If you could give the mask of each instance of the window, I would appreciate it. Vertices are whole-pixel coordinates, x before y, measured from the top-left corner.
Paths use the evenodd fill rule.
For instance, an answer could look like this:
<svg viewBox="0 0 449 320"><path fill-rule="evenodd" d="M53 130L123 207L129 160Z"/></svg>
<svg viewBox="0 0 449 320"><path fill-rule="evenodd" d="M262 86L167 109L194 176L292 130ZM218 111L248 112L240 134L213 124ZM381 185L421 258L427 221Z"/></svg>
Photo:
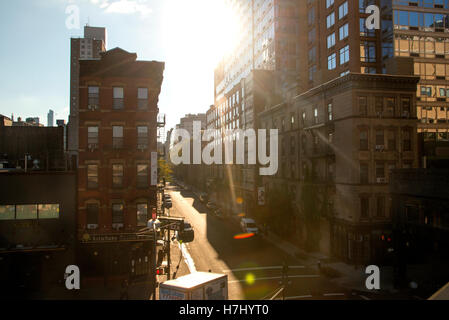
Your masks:
<svg viewBox="0 0 449 320"><path fill-rule="evenodd" d="M16 205L16 220L33 220L37 219L37 205L33 204L34 205Z"/></svg>
<svg viewBox="0 0 449 320"><path fill-rule="evenodd" d="M309 81L313 81L314 80L314 76L317 70L317 69L316 65L313 65L313 66L309 68Z"/></svg>
<svg viewBox="0 0 449 320"><path fill-rule="evenodd" d="M409 129L404 129L403 132L403 151L411 151L411 133Z"/></svg>
<svg viewBox="0 0 449 320"><path fill-rule="evenodd" d="M383 129L380 129L376 130L376 150L378 146L381 147L379 146L383 147L384 145L384 131ZM378 151L377 149L376 151Z"/></svg>
<svg viewBox="0 0 449 320"><path fill-rule="evenodd" d="M123 109L124 107L124 89L121 87L113 87L113 109L118 110Z"/></svg>
<svg viewBox="0 0 449 320"><path fill-rule="evenodd" d="M332 5L334 4L334 0L326 0L326 8L328 8Z"/></svg>
<svg viewBox="0 0 449 320"><path fill-rule="evenodd" d="M139 203L141 204L137 204L137 226L145 226L147 225L148 217L148 205L145 203Z"/></svg>
<svg viewBox="0 0 449 320"><path fill-rule="evenodd" d="M306 119L306 113L304 110L302 113L302 118L301 116L302 121L301 119L302 125L305 125Z"/></svg>
<svg viewBox="0 0 449 320"><path fill-rule="evenodd" d="M95 86L89 86L88 89L88 106L99 106L99 87Z"/></svg>
<svg viewBox="0 0 449 320"><path fill-rule="evenodd" d="M348 13L348 3L346 0L346 2L339 6L339 19L341 19L347 15Z"/></svg>
<svg viewBox="0 0 449 320"><path fill-rule="evenodd" d="M123 133L123 127L121 126L113 126L113 148L116 149L122 149L123 147L124 142Z"/></svg>
<svg viewBox="0 0 449 320"><path fill-rule="evenodd" d="M369 218L369 198L367 197L361 197L360 200L361 207L360 215L361 219L365 219Z"/></svg>
<svg viewBox="0 0 449 320"><path fill-rule="evenodd" d="M315 14L314 7L312 7L308 12L308 23L309 25L313 24L315 20L314 17L315 19ZM309 36L309 40L310 42L310 38Z"/></svg>
<svg viewBox="0 0 449 320"><path fill-rule="evenodd" d="M123 187L123 186L124 166L121 164L114 164L112 165L113 171L113 184L112 182L113 188L119 188Z"/></svg>
<svg viewBox="0 0 449 320"><path fill-rule="evenodd" d="M379 97L375 97L375 111L377 116L381 115L383 112L383 97L377 96Z"/></svg>
<svg viewBox="0 0 449 320"><path fill-rule="evenodd" d="M140 150L149 148L148 147L148 127L146 126L138 126L137 129L137 148Z"/></svg>
<svg viewBox="0 0 449 320"><path fill-rule="evenodd" d="M138 88L138 109L144 110L148 108L148 88Z"/></svg>
<svg viewBox="0 0 449 320"><path fill-rule="evenodd" d="M38 207L38 218L41 219L58 219L59 217L59 204L39 204Z"/></svg>
<svg viewBox="0 0 449 320"><path fill-rule="evenodd" d="M310 49L308 55L309 62L315 62L316 60L316 47L314 47Z"/></svg>
<svg viewBox="0 0 449 320"><path fill-rule="evenodd" d="M377 208L376 213L377 217L385 217L385 197L383 196L378 196L377 199Z"/></svg>
<svg viewBox="0 0 449 320"><path fill-rule="evenodd" d="M335 38L335 33L333 33L327 37L327 48L331 48L331 47L335 46L336 41Z"/></svg>
<svg viewBox="0 0 449 320"><path fill-rule="evenodd" d="M328 56L328 70L332 70L336 68L336 54L334 53Z"/></svg>
<svg viewBox="0 0 449 320"><path fill-rule="evenodd" d="M421 86L421 96L426 96L431 97L432 95L432 87L427 87Z"/></svg>
<svg viewBox="0 0 449 320"><path fill-rule="evenodd" d="M366 130L362 130L359 135L360 139L360 150L363 151L367 151L368 149L368 131Z"/></svg>
<svg viewBox="0 0 449 320"><path fill-rule="evenodd" d="M339 28L339 40L342 40L348 37L349 32L348 29L348 23L346 23L346 24Z"/></svg>
<svg viewBox="0 0 449 320"><path fill-rule="evenodd" d="M402 98L401 101L402 111L402 115L404 116L408 116L410 115L411 107L411 103L410 98Z"/></svg>
<svg viewBox="0 0 449 320"><path fill-rule="evenodd" d="M318 118L318 109L316 106L314 109L314 124L318 124L319 119Z"/></svg>
<svg viewBox="0 0 449 320"><path fill-rule="evenodd" d="M99 181L98 180L98 165L87 165L87 188L90 189L97 189Z"/></svg>
<svg viewBox="0 0 449 320"><path fill-rule="evenodd" d="M0 221L3 220L14 220L15 218L15 206L13 205L0 205Z"/></svg>
<svg viewBox="0 0 449 320"><path fill-rule="evenodd" d="M349 62L349 45L346 45L344 48L340 49L340 65L344 64L345 63Z"/></svg>
<svg viewBox="0 0 449 320"><path fill-rule="evenodd" d="M378 179L385 178L385 164L382 162L376 162L376 178Z"/></svg>
<svg viewBox="0 0 449 320"><path fill-rule="evenodd" d="M86 211L87 215L86 219L87 225L98 225L99 209L99 205L97 204L88 204L87 207Z"/></svg>
<svg viewBox="0 0 449 320"><path fill-rule="evenodd" d="M88 127L88 146L90 147L94 146L98 146L99 140L99 128L96 126L92 126L94 127Z"/></svg>
<svg viewBox="0 0 449 320"><path fill-rule="evenodd" d="M333 120L333 107L332 103L328 103L327 114L328 112L328 120L331 121Z"/></svg>
<svg viewBox="0 0 449 320"><path fill-rule="evenodd" d="M367 97L363 96L362 96L358 98L359 109L360 115L367 115Z"/></svg>
<svg viewBox="0 0 449 320"><path fill-rule="evenodd" d="M369 167L367 163L361 163L360 166L360 183L363 184L368 184L369 182Z"/></svg>
<svg viewBox="0 0 449 320"><path fill-rule="evenodd" d="M393 151L396 150L396 140L395 131L391 130L389 130L388 133L388 144L387 146L389 151Z"/></svg>
<svg viewBox="0 0 449 320"><path fill-rule="evenodd" d="M360 47L361 62L376 62L376 47L375 42L366 41L362 41Z"/></svg>
<svg viewBox="0 0 449 320"><path fill-rule="evenodd" d="M124 205L122 204L113 204L112 207L112 224L114 225L116 224L123 225L124 221Z"/></svg>
<svg viewBox="0 0 449 320"><path fill-rule="evenodd" d="M138 165L137 168L137 187L140 188L144 188L148 187L148 165L144 164L146 165Z"/></svg>
<svg viewBox="0 0 449 320"><path fill-rule="evenodd" d="M387 97L386 100L386 112L390 114L390 115L394 115L395 107L395 101L396 101L394 97Z"/></svg>
<svg viewBox="0 0 449 320"><path fill-rule="evenodd" d="M326 21L327 28L328 28L332 27L335 23L335 14L333 11L331 14L327 16Z"/></svg>

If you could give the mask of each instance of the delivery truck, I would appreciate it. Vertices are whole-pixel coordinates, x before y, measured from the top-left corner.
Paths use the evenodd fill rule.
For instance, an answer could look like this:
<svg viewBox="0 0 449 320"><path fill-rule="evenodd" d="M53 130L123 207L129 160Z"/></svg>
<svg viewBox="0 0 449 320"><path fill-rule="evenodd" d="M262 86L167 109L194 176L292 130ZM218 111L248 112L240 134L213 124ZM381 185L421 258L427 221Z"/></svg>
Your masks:
<svg viewBox="0 0 449 320"><path fill-rule="evenodd" d="M159 300L228 300L228 279L227 275L204 272L196 272L173 280L169 280L160 284L159 287Z"/></svg>

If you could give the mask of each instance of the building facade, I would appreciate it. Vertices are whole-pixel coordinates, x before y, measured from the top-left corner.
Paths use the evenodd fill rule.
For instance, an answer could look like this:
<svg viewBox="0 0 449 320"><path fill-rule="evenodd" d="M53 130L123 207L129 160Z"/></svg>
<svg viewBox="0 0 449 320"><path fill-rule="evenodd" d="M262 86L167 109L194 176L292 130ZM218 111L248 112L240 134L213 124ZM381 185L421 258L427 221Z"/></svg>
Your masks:
<svg viewBox="0 0 449 320"><path fill-rule="evenodd" d="M128 276L132 278L148 275L150 262L151 242L141 240L135 233L147 224L152 208L157 208L157 129L158 101L163 77L164 63L152 61L139 61L136 54L117 48L103 53L99 60L80 60L79 105L79 129L78 206L78 237L85 252L85 264L96 266L89 268L91 277L102 275L106 279L114 279L120 276Z"/></svg>
<svg viewBox="0 0 449 320"><path fill-rule="evenodd" d="M391 205L388 188L391 169L417 167L419 163L416 130L416 101L414 93L419 78L379 75L366 75L350 73L306 92L292 97L290 101L262 112L259 117L260 128L279 129L279 160L280 168L276 176L263 178L266 194L278 187L287 186L296 214L295 220L297 242L304 246L314 233L320 237L312 237L317 249L352 263L362 263L380 260L386 249L380 238L391 231L390 211ZM318 194L316 211L312 215L318 215L319 225L313 228L309 227L310 212L303 205L304 185L312 185ZM375 108L381 104L389 113L378 116ZM404 111L408 111L408 116L404 116Z"/></svg>

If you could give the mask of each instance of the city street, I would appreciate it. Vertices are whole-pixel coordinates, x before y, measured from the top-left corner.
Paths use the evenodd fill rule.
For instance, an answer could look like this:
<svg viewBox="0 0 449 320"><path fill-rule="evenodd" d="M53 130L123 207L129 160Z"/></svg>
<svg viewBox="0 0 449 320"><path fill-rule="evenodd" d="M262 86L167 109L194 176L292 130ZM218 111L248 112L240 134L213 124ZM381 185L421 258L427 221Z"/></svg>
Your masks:
<svg viewBox="0 0 449 320"><path fill-rule="evenodd" d="M173 206L170 210L170 216L184 217L195 229L195 239L192 243L184 244L183 255L190 271L208 271L229 274L229 299L261 299L272 296L280 286L280 282L282 278L282 265L284 261L289 265L288 279L291 283L285 293L285 299L369 299L365 296L351 295L350 291L340 288L324 277L319 275L316 267L306 266L297 260L287 255L274 246L258 236L245 239L234 239L234 236L241 233L239 226L234 222L227 220L222 220L208 214L208 210L191 191L180 190L172 186L167 189L172 198ZM277 298L283 298L281 293Z"/></svg>

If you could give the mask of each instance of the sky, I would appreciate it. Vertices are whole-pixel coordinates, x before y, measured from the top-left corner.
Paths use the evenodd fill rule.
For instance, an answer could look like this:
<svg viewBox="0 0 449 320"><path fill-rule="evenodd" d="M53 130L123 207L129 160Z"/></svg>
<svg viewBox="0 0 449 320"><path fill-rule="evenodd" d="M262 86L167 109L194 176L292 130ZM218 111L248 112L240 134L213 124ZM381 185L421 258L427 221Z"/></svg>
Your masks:
<svg viewBox="0 0 449 320"><path fill-rule="evenodd" d="M223 0L15 0L13 1L0 1L0 38L2 42L0 53L0 113L10 117L13 113L15 118L39 117L42 124L47 125L47 114L50 108L55 111L55 119L68 119L69 112L70 44L70 37L82 37L84 25L107 27L107 49L118 47L137 54L139 60L165 61L164 79L159 102L160 113L167 114L167 130L177 124L182 116L189 113L205 113L214 100L213 70L223 55L232 50L238 30L238 21ZM79 19L75 18L78 11Z"/></svg>

